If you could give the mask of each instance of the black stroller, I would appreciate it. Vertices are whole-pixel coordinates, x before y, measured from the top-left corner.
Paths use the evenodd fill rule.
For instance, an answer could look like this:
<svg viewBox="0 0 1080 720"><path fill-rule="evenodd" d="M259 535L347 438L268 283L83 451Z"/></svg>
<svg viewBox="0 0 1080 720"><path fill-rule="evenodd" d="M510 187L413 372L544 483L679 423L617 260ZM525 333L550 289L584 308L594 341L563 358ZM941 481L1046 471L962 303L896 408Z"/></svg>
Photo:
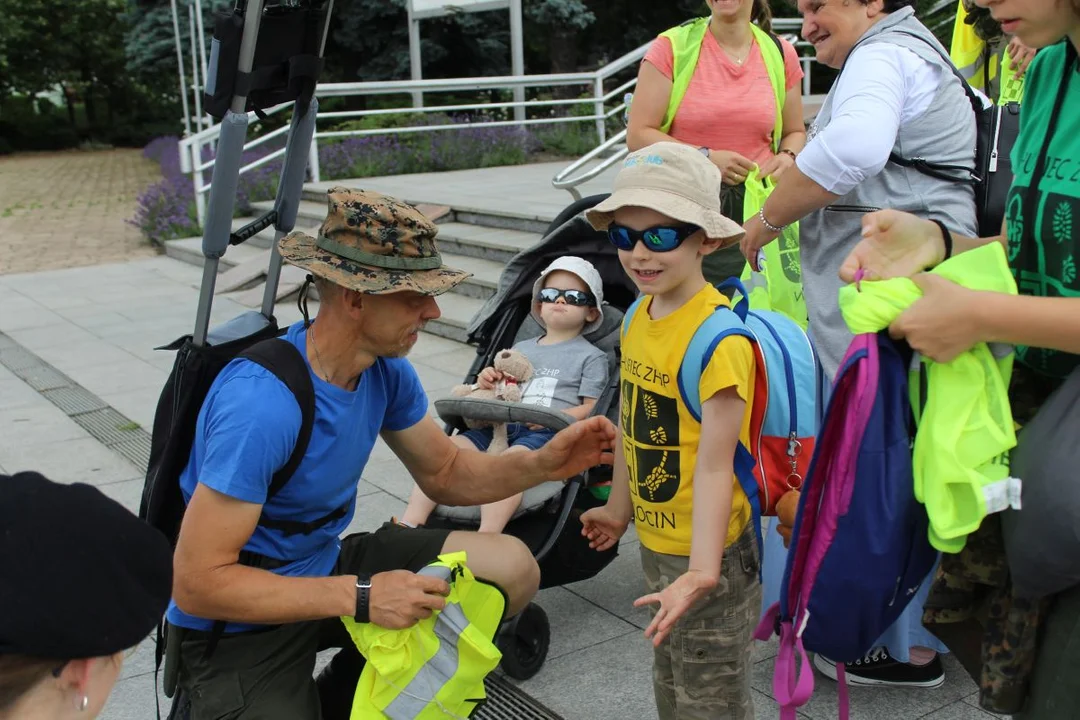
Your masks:
<svg viewBox="0 0 1080 720"><path fill-rule="evenodd" d="M503 270L497 290L471 322L468 341L478 346L476 357L463 382L473 383L482 369L492 364L496 353L524 339L541 335L542 329L530 315L532 284L542 269L559 256L576 255L595 265L604 283L604 319L600 327L584 337L608 355L608 382L593 411L617 422L619 391L619 333L624 312L636 297L637 290L621 268L616 251L604 234L593 230L581 213L607 196L596 195L577 201L560 213L538 244L514 257ZM617 546L605 552L592 551L581 534L580 513L602 503L589 489L611 480L611 466L599 466L567 481L544 484L525 492L518 514L508 523L505 532L521 539L532 551L541 568L541 588L554 587L594 577L617 556ZM545 612L534 602L501 629L496 642L503 654L502 669L510 677L524 681L537 673L545 661L550 641L550 626ZM479 400L454 398L437 400L435 406L449 433L465 429L464 417L509 422L534 422L559 430L570 422L566 415L531 406ZM479 507L439 507L428 521L428 526L455 529L475 529L479 522Z"/></svg>

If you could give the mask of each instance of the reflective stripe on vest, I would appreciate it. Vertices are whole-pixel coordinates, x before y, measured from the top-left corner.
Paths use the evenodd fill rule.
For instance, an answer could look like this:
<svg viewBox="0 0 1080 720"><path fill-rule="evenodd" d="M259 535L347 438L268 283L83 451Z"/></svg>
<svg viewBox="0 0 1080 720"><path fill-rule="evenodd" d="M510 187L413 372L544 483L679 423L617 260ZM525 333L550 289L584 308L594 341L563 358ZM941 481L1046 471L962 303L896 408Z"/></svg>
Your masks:
<svg viewBox="0 0 1080 720"><path fill-rule="evenodd" d="M972 25L966 24L967 12L963 0L959 0L950 47L950 58L971 86L985 92L992 87L995 80L999 78L997 104L1004 105L1010 102L1021 102L1024 88L1023 78L1017 78L1010 59L1006 58L1005 43L1001 43L1001 50L988 53L985 41L977 35Z"/></svg>
<svg viewBox="0 0 1080 720"><path fill-rule="evenodd" d="M467 718L485 696L483 680L499 663L501 655L492 641L505 613L506 599L500 589L475 578L466 566L466 553L459 552L440 555L437 561L422 569L418 574L441 578L451 585L445 607L408 629L390 630L371 624L361 624L346 616L341 620L367 661L356 690L351 716L352 720L386 717L396 720L425 720L429 718Z"/></svg>
<svg viewBox="0 0 1080 720"><path fill-rule="evenodd" d="M457 640L465 630L469 623L460 605L456 603L448 604L435 620L434 632L440 643L439 651L423 665L407 686L402 689L397 697L383 710L387 717L396 720L408 720L416 717L422 712L432 699L436 697L458 672L459 657L456 651ZM449 581L449 572L447 572L446 580Z"/></svg>
<svg viewBox="0 0 1080 720"><path fill-rule="evenodd" d="M709 26L709 16L692 20L661 33L661 37L667 37L672 45L673 57L672 89L663 121L659 129L664 133L668 133L678 108L688 88L699 58L701 45ZM776 115L772 140L773 153L778 151L782 136L783 122L782 112L786 97L786 76L783 56L771 36L752 22L750 27L761 52L773 89L776 102Z"/></svg>

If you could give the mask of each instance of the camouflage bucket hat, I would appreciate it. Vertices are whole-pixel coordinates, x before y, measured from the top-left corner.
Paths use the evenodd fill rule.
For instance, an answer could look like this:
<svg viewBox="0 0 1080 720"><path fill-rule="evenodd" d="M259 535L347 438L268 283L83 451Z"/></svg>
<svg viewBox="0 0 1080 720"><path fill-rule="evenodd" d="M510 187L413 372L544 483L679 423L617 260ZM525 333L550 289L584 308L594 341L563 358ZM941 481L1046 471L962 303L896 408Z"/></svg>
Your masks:
<svg viewBox="0 0 1080 720"><path fill-rule="evenodd" d="M386 294L412 290L425 295L436 295L446 292L469 277L469 273L444 266L435 243L438 227L413 206L395 198L371 191L334 187L327 192L328 212L316 238L296 230L281 239L279 247L283 260L343 287L368 294Z"/></svg>

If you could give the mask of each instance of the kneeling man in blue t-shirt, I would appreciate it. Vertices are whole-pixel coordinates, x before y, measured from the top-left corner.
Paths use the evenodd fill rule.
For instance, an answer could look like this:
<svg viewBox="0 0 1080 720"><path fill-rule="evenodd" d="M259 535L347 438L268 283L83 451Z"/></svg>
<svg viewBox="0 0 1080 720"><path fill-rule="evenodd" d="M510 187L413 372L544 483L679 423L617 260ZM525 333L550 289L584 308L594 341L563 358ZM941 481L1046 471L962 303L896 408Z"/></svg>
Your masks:
<svg viewBox="0 0 1080 720"><path fill-rule="evenodd" d="M415 573L444 552L465 551L474 574L501 587L508 596L508 616L520 612L537 590L540 570L526 545L510 536L385 525L376 531L339 538L354 516L358 481L378 438L382 437L430 499L449 506L496 502L546 481L563 480L600 463L612 464L613 425L602 416L575 423L535 451L494 456L456 446L427 412L428 401L414 368L405 358L426 322L441 315L434 297L466 279L469 274L443 266L435 242L436 226L411 205L373 192L334 188L328 192L328 215L316 238L295 231L280 241L283 259L311 272L321 304L314 322L292 325L285 336L308 361L316 396L314 424L305 455L285 487L268 499L271 477L290 457L301 427L301 413L294 395L276 375L250 360L236 359L218 375L200 411L191 458L180 482L187 506L175 556L174 597L168 611L170 652L183 703L191 703L190 717L313 719L347 717L362 662L338 618L349 615L390 629L407 628L443 606L447 583ZM329 647L344 647L315 682L312 675L317 651ZM215 638L214 625L227 621L221 640ZM287 531L298 524L305 532Z"/></svg>

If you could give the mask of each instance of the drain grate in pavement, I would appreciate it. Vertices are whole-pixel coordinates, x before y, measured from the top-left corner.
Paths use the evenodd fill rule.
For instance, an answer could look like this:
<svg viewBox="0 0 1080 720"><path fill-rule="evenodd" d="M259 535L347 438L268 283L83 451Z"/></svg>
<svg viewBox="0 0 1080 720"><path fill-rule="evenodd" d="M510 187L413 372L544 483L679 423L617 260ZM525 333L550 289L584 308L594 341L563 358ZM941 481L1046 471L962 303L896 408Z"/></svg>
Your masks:
<svg viewBox="0 0 1080 720"><path fill-rule="evenodd" d="M485 688L489 699L478 708L472 717L478 720L563 720L560 716L544 706L500 675L492 672L485 680Z"/></svg>
<svg viewBox="0 0 1080 720"><path fill-rule="evenodd" d="M100 442L124 457L141 470L147 467L150 450L150 435L136 423L106 404L103 400L90 392L6 335L0 332L0 363L51 402Z"/></svg>
<svg viewBox="0 0 1080 720"><path fill-rule="evenodd" d="M70 416L82 413L87 413L103 409L108 407L101 399L87 392L81 388L66 386L46 391L41 394L60 409Z"/></svg>

